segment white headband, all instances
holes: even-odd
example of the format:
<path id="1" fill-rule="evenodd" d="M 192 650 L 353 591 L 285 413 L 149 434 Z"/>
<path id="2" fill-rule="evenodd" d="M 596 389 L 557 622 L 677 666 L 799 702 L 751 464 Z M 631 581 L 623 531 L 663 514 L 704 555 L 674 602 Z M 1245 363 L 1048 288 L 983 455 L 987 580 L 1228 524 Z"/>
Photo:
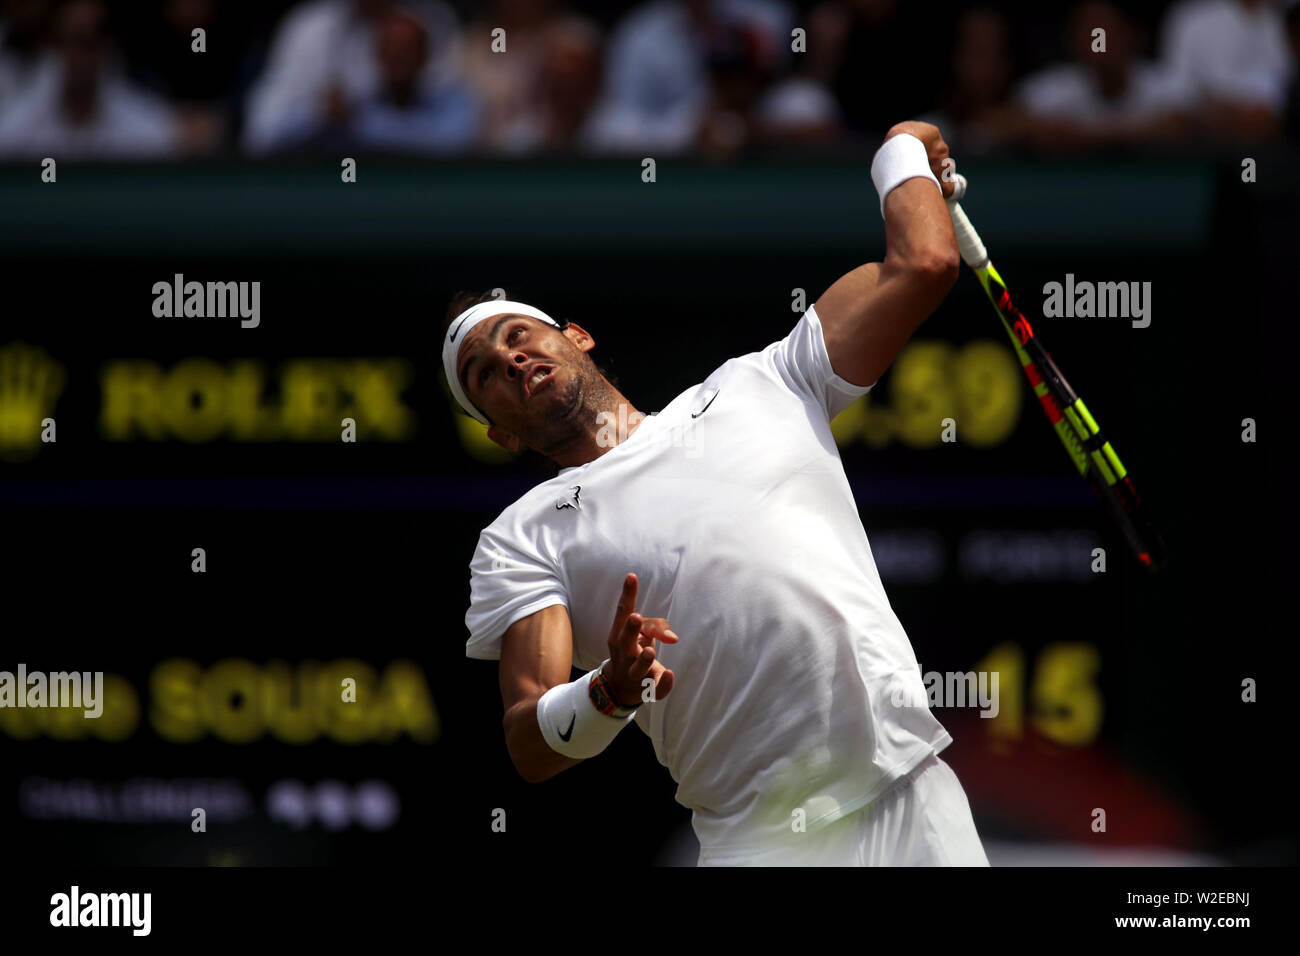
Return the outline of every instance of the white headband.
<path id="1" fill-rule="evenodd" d="M 469 307 L 450 324 L 442 352 L 442 360 L 449 387 L 456 400 L 465 411 L 484 425 L 490 424 L 486 416 L 470 402 L 460 383 L 457 367 L 459 351 L 471 329 L 484 320 L 504 314 L 520 314 L 535 318 L 559 328 L 560 324 L 541 310 L 520 302 L 502 299 L 495 299 Z"/>

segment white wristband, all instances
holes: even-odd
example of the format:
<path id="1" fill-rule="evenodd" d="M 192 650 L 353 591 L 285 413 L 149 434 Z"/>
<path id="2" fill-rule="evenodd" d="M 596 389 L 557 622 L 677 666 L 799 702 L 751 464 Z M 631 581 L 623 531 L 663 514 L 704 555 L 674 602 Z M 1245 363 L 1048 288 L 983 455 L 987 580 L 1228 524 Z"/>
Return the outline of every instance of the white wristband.
<path id="1" fill-rule="evenodd" d="M 601 668 L 596 668 L 571 683 L 556 685 L 543 694 L 537 703 L 537 718 L 542 735 L 551 749 L 567 757 L 583 759 L 595 756 L 607 748 L 617 734 L 628 725 L 634 714 L 623 717 L 608 716 L 598 711 L 589 696 L 589 683 Z"/>
<path id="2" fill-rule="evenodd" d="M 881 215 L 883 219 L 885 200 L 889 192 L 908 179 L 922 177 L 929 179 L 942 189 L 931 169 L 926 148 L 918 138 L 910 134 L 900 133 L 887 140 L 876 153 L 871 166 L 871 176 L 880 198 Z"/>

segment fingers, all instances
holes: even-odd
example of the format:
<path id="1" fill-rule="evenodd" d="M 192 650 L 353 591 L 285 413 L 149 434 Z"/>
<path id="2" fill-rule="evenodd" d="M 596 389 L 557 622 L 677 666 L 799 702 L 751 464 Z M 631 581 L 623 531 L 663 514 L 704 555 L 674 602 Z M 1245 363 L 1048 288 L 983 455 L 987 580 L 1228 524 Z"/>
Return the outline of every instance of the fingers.
<path id="1" fill-rule="evenodd" d="M 640 651 L 640 631 L 644 620 L 640 614 L 633 612 L 627 616 L 621 629 L 611 643 L 611 649 L 616 663 L 627 664 L 636 659 Z"/>
<path id="2" fill-rule="evenodd" d="M 965 192 L 968 184 L 966 178 L 960 174 L 955 174 L 952 179 L 953 191 L 949 197 L 950 201 L 959 202 L 964 198 Z"/>
<path id="3" fill-rule="evenodd" d="M 653 646 L 643 646 L 629 669 L 629 679 L 639 686 L 644 678 L 649 675 L 657 657 Z"/>
<path id="4" fill-rule="evenodd" d="M 939 179 L 941 191 L 945 199 L 951 198 L 956 190 L 956 182 L 944 174 L 948 173 L 946 168 L 941 168 L 941 172 L 937 178 Z"/>
<path id="5" fill-rule="evenodd" d="M 675 644 L 680 639 L 671 629 L 667 620 L 662 618 L 645 618 L 642 622 L 638 639 L 639 645 L 638 652 L 629 670 L 629 677 L 639 683 L 648 675 L 657 678 L 664 670 L 663 666 L 657 662 L 658 655 L 654 645 L 655 639 Z"/>
<path id="6" fill-rule="evenodd" d="M 680 639 L 671 629 L 666 618 L 644 618 L 641 628 L 643 643 L 652 643 L 657 640 L 667 643 L 675 643 Z"/>
<path id="7" fill-rule="evenodd" d="M 640 627 L 635 639 L 637 645 L 627 654 L 630 665 L 628 673 L 631 680 L 639 683 L 651 670 L 657 659 L 655 640 L 676 644 L 679 638 L 671 629 L 667 620 L 663 618 L 642 618 L 639 614 L 629 617 L 629 625 L 634 618 L 640 618 Z"/>
<path id="8" fill-rule="evenodd" d="M 928 157 L 932 171 L 939 183 L 942 195 L 946 199 L 952 196 L 956 186 L 953 176 L 955 169 L 955 162 L 951 160 L 947 145 L 940 139 L 938 142 L 932 145 L 928 151 Z"/>
<path id="9" fill-rule="evenodd" d="M 672 644 L 679 642 L 679 637 L 672 629 L 667 619 L 659 617 L 645 617 L 635 611 L 638 591 L 638 580 L 636 574 L 630 573 L 625 576 L 608 643 L 611 653 L 611 669 L 609 676 L 620 699 L 642 695 L 642 682 L 648 677 L 655 682 L 655 699 L 665 696 L 673 687 L 673 674 L 657 661 L 656 641 Z"/>
<path id="10" fill-rule="evenodd" d="M 629 689 L 629 700 L 634 695 L 642 702 L 652 702 L 665 698 L 673 687 L 674 675 L 672 671 L 666 668 L 656 660 L 649 660 L 643 664 L 640 660 L 632 669 L 629 675 L 629 681 L 635 683 L 634 689 Z M 652 682 L 653 691 L 648 700 L 645 693 L 647 678 Z"/>
<path id="11" fill-rule="evenodd" d="M 625 577 L 611 631 L 611 644 L 617 640 L 626 623 L 628 617 L 635 609 L 637 595 L 638 581 L 635 573 L 629 573 Z"/>
<path id="12" fill-rule="evenodd" d="M 652 672 L 651 676 L 656 678 L 655 695 L 655 700 L 660 700 L 664 698 L 671 692 L 674 681 L 674 672 L 663 667 L 659 664 L 655 664 L 658 669 L 658 675 Z"/>

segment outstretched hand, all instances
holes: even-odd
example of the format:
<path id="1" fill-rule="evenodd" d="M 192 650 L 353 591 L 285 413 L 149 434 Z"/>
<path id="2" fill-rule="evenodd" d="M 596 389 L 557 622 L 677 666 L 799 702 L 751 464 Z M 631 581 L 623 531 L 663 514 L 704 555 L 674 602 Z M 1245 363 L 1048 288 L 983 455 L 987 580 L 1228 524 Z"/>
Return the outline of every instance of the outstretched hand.
<path id="1" fill-rule="evenodd" d="M 605 666 L 604 675 L 609 682 L 617 705 L 630 707 L 644 701 L 643 693 L 644 681 L 648 676 L 653 681 L 654 691 L 651 701 L 667 697 L 672 689 L 674 674 L 657 661 L 655 642 L 677 643 L 678 638 L 665 618 L 645 617 L 635 611 L 638 583 L 636 575 L 630 572 L 625 579 L 608 641 L 609 661 Z"/>

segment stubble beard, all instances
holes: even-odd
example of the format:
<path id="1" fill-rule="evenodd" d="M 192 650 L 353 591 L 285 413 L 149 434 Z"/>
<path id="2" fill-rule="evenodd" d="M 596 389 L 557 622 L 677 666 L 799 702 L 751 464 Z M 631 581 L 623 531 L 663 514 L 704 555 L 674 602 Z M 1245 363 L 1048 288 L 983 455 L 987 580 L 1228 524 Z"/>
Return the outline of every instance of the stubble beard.
<path id="1" fill-rule="evenodd" d="M 574 374 L 557 403 L 558 407 L 539 424 L 533 435 L 528 436 L 526 443 L 535 450 L 549 458 L 555 458 L 564 450 L 581 442 L 585 436 L 594 435 L 598 429 L 597 421 L 599 413 L 614 408 L 618 400 L 618 395 L 596 368 L 588 355 L 575 349 L 577 355 L 573 363 L 567 366 Z"/>

